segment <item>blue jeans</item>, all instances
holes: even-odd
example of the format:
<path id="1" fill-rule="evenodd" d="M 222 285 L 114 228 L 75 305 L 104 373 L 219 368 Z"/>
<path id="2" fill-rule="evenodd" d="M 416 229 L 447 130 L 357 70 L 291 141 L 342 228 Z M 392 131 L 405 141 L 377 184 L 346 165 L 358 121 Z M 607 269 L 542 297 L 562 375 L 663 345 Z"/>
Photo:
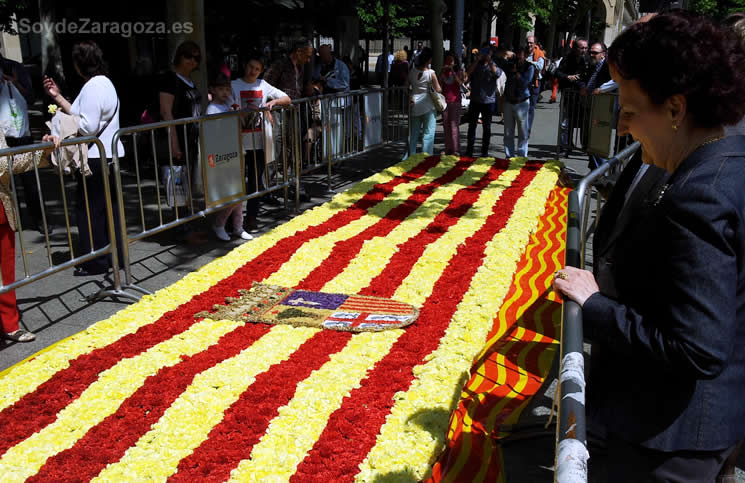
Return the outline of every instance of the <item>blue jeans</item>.
<path id="1" fill-rule="evenodd" d="M 423 134 L 422 147 L 422 152 L 430 154 L 434 154 L 434 143 L 436 124 L 435 110 L 432 110 L 420 116 L 411 116 L 411 127 L 409 152 L 404 159 L 411 155 L 415 154 L 420 134 Z"/>
<path id="2" fill-rule="evenodd" d="M 531 87 L 530 90 L 531 95 L 529 99 L 530 101 L 530 105 L 528 119 L 528 138 L 531 132 L 535 114 L 535 110 L 538 99 L 540 95 L 540 87 Z"/>
<path id="3" fill-rule="evenodd" d="M 529 132 L 528 129 L 528 119 L 530 104 L 530 98 L 516 104 L 505 101 L 504 106 L 504 146 L 507 159 L 516 156 L 527 156 Z M 514 142 L 515 126 L 517 125 L 518 135 L 518 144 L 517 151 L 515 151 Z"/>

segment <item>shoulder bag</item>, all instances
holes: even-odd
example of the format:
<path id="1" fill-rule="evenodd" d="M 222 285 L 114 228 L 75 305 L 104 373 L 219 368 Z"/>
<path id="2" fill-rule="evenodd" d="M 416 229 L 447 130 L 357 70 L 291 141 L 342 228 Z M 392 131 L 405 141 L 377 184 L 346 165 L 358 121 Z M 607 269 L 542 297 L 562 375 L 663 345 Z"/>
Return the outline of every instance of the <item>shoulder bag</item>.
<path id="1" fill-rule="evenodd" d="M 442 112 L 447 108 L 447 103 L 444 95 L 437 92 L 434 88 L 433 82 L 432 81 L 432 77 L 430 77 L 429 88 L 429 93 L 435 108 L 437 112 Z"/>

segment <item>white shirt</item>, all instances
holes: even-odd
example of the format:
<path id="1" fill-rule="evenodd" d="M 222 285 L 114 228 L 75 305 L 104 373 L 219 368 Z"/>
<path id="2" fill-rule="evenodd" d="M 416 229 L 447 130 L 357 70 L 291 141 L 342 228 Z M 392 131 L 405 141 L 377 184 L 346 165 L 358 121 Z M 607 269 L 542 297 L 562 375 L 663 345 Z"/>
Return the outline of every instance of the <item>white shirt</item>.
<path id="1" fill-rule="evenodd" d="M 99 75 L 91 78 L 85 84 L 71 106 L 70 113 L 80 117 L 79 131 L 83 135 L 95 136 L 104 126 L 111 119 L 105 130 L 100 134 L 99 138 L 104 147 L 106 159 L 112 157 L 111 145 L 113 136 L 120 128 L 119 119 L 120 105 L 117 109 L 118 99 L 115 87 L 106 76 Z M 101 158 L 97 144 L 94 144 L 88 152 L 88 158 Z M 117 152 L 119 157 L 124 156 L 124 148 L 120 140 L 117 144 Z"/>
<path id="2" fill-rule="evenodd" d="M 232 99 L 231 103 L 241 109 L 257 109 L 264 106 L 268 100 L 272 100 L 287 96 L 284 92 L 274 87 L 262 79 L 258 79 L 252 83 L 248 83 L 239 78 L 232 81 Z M 272 126 L 268 115 L 260 114 L 263 119 L 263 129 L 260 122 L 255 122 L 258 118 L 249 118 L 243 122 L 251 123 L 243 126 L 242 144 L 244 150 L 255 150 L 264 149 L 266 144 L 265 155 L 267 162 L 273 161 Z M 265 135 L 262 136 L 262 129 Z"/>
<path id="3" fill-rule="evenodd" d="M 422 71 L 415 67 L 409 71 L 409 83 L 411 87 L 411 95 L 414 102 L 411 111 L 411 116 L 420 116 L 425 114 L 430 111 L 434 110 L 435 108 L 429 93 L 429 87 L 432 83 L 432 78 L 434 75 L 434 71 L 430 69 Z"/>
<path id="4" fill-rule="evenodd" d="M 207 107 L 206 111 L 206 115 L 218 114 L 228 112 L 231 108 L 226 104 L 221 104 L 213 102 L 210 102 Z"/>

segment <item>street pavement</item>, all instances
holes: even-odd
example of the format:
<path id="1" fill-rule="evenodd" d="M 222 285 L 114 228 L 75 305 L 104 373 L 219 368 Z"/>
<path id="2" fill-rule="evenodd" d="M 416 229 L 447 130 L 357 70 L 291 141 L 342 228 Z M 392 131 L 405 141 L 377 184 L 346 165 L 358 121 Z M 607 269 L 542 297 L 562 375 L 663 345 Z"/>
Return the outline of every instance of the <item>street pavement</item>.
<path id="1" fill-rule="evenodd" d="M 5 369 L 117 312 L 126 306 L 128 302 L 105 299 L 90 304 L 84 298 L 111 284 L 110 273 L 105 279 L 100 276 L 76 277 L 70 268 L 17 290 L 18 303 L 22 316 L 22 327 L 35 333 L 36 341 L 24 344 L 0 341 L 0 371 Z M 508 482 L 550 482 L 553 478 L 554 439 L 552 430 L 543 430 L 556 386 L 555 367 L 541 391 L 533 400 L 513 432 L 503 445 Z M 166 233 L 131 244 L 132 271 L 136 285 L 153 292 L 170 285 L 190 272 L 223 255 L 241 243 L 241 239 L 223 242 L 212 236 L 207 244 L 194 246 L 177 243 Z M 362 179 L 399 161 L 406 148 L 401 142 L 359 156 L 336 165 L 329 192 L 325 173 L 309 175 L 305 183 L 311 199 L 301 204 L 301 211 L 326 202 L 336 193 L 343 191 Z M 533 159 L 556 159 L 556 146 L 559 104 L 546 102 L 549 92 L 543 92 L 544 102 L 538 102 L 529 148 L 529 157 Z M 27 260 L 35 270 L 49 266 L 45 238 L 27 227 L 24 231 Z M 259 218 L 259 235 L 288 220 L 294 213 L 285 211 L 283 206 L 262 206 Z M 59 227 L 51 236 L 52 260 L 64 260 L 68 255 L 67 238 Z M 578 154 L 562 159 L 576 181 L 588 172 L 586 157 Z M 491 156 L 504 157 L 502 126 L 494 118 L 489 152 Z M 602 475 L 602 450 L 591 441 L 591 467 L 598 477 Z M 438 123 L 436 135 L 435 155 L 443 150 L 442 125 Z M 467 123 L 461 125 L 461 152 L 465 152 Z M 17 243 L 17 274 L 24 273 Z M 480 153 L 481 125 L 478 126 L 475 152 Z M 208 230 L 211 219 L 198 222 L 204 230 Z M 127 212 L 136 221 L 138 214 Z M 132 179 L 131 173 L 125 173 L 128 179 Z M 745 467 L 742 457 L 740 467 Z"/>

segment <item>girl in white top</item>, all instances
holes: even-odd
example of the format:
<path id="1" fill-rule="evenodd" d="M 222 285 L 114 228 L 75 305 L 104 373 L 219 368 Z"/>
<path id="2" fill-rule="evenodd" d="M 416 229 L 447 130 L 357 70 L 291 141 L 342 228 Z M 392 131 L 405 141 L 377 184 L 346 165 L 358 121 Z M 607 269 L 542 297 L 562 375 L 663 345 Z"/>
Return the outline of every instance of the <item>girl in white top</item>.
<path id="1" fill-rule="evenodd" d="M 76 255 L 85 254 L 97 249 L 102 248 L 110 242 L 106 219 L 106 194 L 103 189 L 102 174 L 102 160 L 112 158 L 112 139 L 119 127 L 119 102 L 115 87 L 107 77 L 107 66 L 102 52 L 94 41 L 84 41 L 73 46 L 72 57 L 76 71 L 86 82 L 72 105 L 64 98 L 55 82 L 48 77 L 44 79 L 44 87 L 47 93 L 64 112 L 80 117 L 79 131 L 81 135 L 98 136 L 105 150 L 103 157 L 96 144 L 91 144 L 88 153 L 88 164 L 92 174 L 87 185 L 88 205 L 90 209 L 92 237 L 88 235 L 88 224 L 83 176 L 77 172 L 78 185 L 77 191 L 76 214 L 79 238 L 79 250 Z M 106 272 L 111 264 L 110 256 L 101 256 L 78 266 L 74 275 L 92 275 Z M 112 194 L 111 199 L 116 234 L 121 258 L 121 243 L 119 229 L 119 213 L 117 197 Z M 125 155 L 123 144 L 119 141 L 116 147 L 119 158 Z M 114 183 L 109 183 L 113 190 Z"/>
<path id="2" fill-rule="evenodd" d="M 225 228 L 226 222 L 230 220 L 232 227 L 233 234 L 238 236 L 245 241 L 254 238 L 243 229 L 243 203 L 239 203 L 222 210 L 216 214 L 215 222 L 213 226 L 213 230 L 217 238 L 223 241 L 229 241 L 230 237 Z M 207 106 L 206 115 L 224 113 L 231 110 L 230 104 L 232 96 L 231 83 L 230 79 L 223 73 L 218 73 L 211 85 L 210 90 L 212 94 L 212 102 Z"/>
<path id="3" fill-rule="evenodd" d="M 247 187 L 247 193 L 252 193 L 263 189 L 261 179 L 265 169 L 265 165 L 273 160 L 272 119 L 271 113 L 256 112 L 246 115 L 243 121 L 243 129 L 242 142 L 245 153 L 246 171 L 248 180 Z M 233 108 L 241 110 L 257 110 L 262 107 L 270 109 L 276 105 L 289 105 L 291 101 L 290 97 L 282 91 L 274 87 L 262 79 L 258 78 L 264 67 L 263 60 L 257 57 L 249 57 L 245 64 L 243 77 L 232 81 Z M 247 201 L 246 214 L 248 218 L 247 227 L 251 230 L 256 230 L 256 216 L 258 212 L 258 202 L 255 198 Z"/>
<path id="4" fill-rule="evenodd" d="M 432 154 L 434 150 L 434 142 L 436 123 L 436 111 L 429 92 L 431 86 L 438 94 L 441 90 L 436 74 L 429 67 L 432 57 L 432 51 L 429 47 L 425 47 L 415 60 L 415 64 L 409 73 L 408 83 L 411 95 L 411 107 L 410 116 L 411 122 L 410 145 L 408 155 L 415 154 L 420 134 L 422 134 L 422 152 Z"/>

